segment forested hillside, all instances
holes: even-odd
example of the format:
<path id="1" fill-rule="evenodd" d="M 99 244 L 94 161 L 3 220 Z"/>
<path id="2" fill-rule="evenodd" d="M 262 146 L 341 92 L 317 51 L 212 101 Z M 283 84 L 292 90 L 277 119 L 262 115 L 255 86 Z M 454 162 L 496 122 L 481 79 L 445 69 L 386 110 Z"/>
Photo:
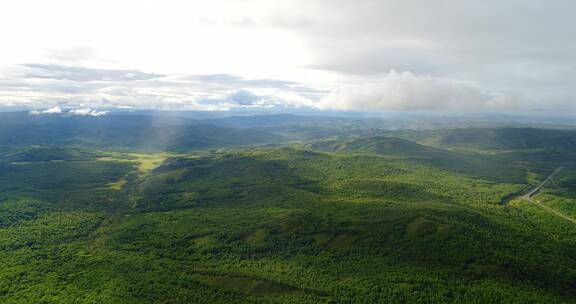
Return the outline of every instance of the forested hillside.
<path id="1" fill-rule="evenodd" d="M 170 116 L 116 115 L 97 117 L 47 116 L 7 113 L 0 129 L 0 256 L 5 265 L 0 272 L 0 300 L 7 303 L 107 303 L 186 303 L 195 302 L 248 303 L 389 302 L 532 303 L 573 302 L 576 261 L 575 225 L 520 197 L 525 191 L 543 181 L 557 167 L 566 168 L 535 196 L 537 201 L 569 217 L 576 217 L 575 164 L 571 151 L 572 131 L 522 128 L 425 130 L 388 130 L 375 128 L 375 122 L 358 125 L 347 119 L 289 116 L 268 116 L 197 119 Z"/>
<path id="2" fill-rule="evenodd" d="M 215 151 L 142 153 L 60 146 L 4 146 L 0 160 L 0 257 L 4 263 L 0 275 L 0 299 L 5 303 L 320 303 L 431 302 L 438 303 L 539 303 L 574 302 L 575 292 L 573 284 L 576 279 L 576 227 L 513 195 L 542 180 L 555 163 L 526 162 L 526 158 L 513 160 L 514 154 L 461 153 L 425 146 L 402 139 L 381 136 L 291 144 L 280 147 L 227 148 Z M 570 216 L 576 216 L 572 205 L 576 197 L 573 190 L 574 169 L 567 169 L 538 199 Z"/>

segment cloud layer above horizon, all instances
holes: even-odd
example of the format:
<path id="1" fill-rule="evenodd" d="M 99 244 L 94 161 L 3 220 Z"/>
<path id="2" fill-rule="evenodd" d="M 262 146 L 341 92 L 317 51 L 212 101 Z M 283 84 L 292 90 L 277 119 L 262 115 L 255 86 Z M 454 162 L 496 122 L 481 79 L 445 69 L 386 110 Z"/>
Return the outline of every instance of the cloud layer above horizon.
<path id="1" fill-rule="evenodd" d="M 218 0 L 207 2 L 178 0 L 114 1 L 83 2 L 70 0 L 7 0 L 3 5 L 6 16 L 0 22 L 3 46 L 0 50 L 0 107 L 28 108 L 39 112 L 60 108 L 96 111 L 116 108 L 190 110 L 206 110 L 300 108 L 371 111 L 416 111 L 427 110 L 450 111 L 576 111 L 576 80 L 573 76 L 576 69 L 576 19 L 572 17 L 576 2 L 568 0 L 548 1 L 541 0 L 473 1 L 314 0 L 308 1 Z"/>

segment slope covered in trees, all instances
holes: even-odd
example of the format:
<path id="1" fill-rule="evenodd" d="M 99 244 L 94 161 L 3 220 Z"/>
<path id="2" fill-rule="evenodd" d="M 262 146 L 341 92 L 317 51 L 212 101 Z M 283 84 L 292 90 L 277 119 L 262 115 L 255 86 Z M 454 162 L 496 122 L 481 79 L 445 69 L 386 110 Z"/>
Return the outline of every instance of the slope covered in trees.
<path id="1" fill-rule="evenodd" d="M 513 198 L 504 206 L 502 199 L 544 179 L 556 160 L 526 163 L 526 158 L 513 153 L 493 154 L 458 153 L 395 138 L 379 136 L 296 143 L 279 147 L 251 147 L 180 153 L 168 152 L 153 154 L 59 146 L 11 146 L 0 149 L 0 274 L 0 303 L 366 303 L 385 302 L 416 303 L 575 303 L 576 227 L 527 202 Z M 568 167 L 534 199 L 574 217 L 574 168 Z"/>

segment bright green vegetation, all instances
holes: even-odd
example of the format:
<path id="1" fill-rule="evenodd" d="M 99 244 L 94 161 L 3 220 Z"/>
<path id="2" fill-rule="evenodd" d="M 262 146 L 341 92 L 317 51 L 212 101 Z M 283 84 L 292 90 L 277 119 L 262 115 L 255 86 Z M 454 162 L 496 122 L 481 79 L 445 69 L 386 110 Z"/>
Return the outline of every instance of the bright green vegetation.
<path id="1" fill-rule="evenodd" d="M 574 183 L 575 171 L 568 169 L 561 173 L 551 181 L 550 185 L 535 197 L 539 202 L 561 212 L 567 216 L 576 219 L 576 184 Z"/>
<path id="2" fill-rule="evenodd" d="M 0 181 L 0 303 L 10 303 L 574 303 L 576 272 L 576 225 L 552 216 L 533 204 L 515 198 L 527 184 L 541 181 L 559 164 L 567 168 L 536 198 L 568 215 L 575 216 L 576 175 L 570 154 L 557 153 L 555 159 L 545 160 L 541 148 L 475 154 L 471 144 L 466 154 L 421 145 L 407 140 L 380 136 L 322 140 L 271 147 L 250 147 L 213 151 L 151 153 L 85 149 L 87 147 L 13 146 L 1 148 Z"/>

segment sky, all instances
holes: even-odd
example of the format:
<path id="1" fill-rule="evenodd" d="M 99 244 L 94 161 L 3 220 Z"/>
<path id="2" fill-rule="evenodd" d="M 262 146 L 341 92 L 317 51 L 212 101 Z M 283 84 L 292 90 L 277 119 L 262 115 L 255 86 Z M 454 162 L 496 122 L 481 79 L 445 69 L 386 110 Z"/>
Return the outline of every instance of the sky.
<path id="1" fill-rule="evenodd" d="M 185 0 L 1 0 L 0 5 L 0 108 L 27 108 L 38 114 L 52 114 L 64 111 L 96 116 L 113 109 L 142 109 L 222 111 L 234 109 L 303 109 L 361 111 L 453 111 L 458 112 L 499 111 L 576 112 L 576 47 L 576 0 L 435 0 L 215 0 L 207 1 Z"/>

